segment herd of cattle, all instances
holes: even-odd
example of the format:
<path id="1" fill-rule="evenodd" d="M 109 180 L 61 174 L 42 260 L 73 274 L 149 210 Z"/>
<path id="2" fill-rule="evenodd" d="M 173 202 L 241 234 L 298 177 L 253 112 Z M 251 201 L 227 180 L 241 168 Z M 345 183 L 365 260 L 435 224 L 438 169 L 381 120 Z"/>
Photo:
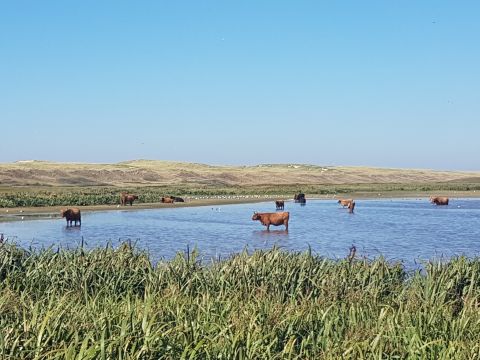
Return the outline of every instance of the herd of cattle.
<path id="1" fill-rule="evenodd" d="M 81 214 L 80 209 L 76 208 L 70 208 L 66 209 L 61 209 L 61 217 L 66 218 L 67 226 L 81 226 Z M 128 204 L 133 207 L 133 202 L 139 198 L 138 195 L 126 193 L 125 191 L 120 194 L 120 205 L 125 206 Z M 184 202 L 184 198 L 173 196 L 168 196 L 160 198 L 162 203 L 168 203 L 172 204 L 176 202 Z"/>
<path id="2" fill-rule="evenodd" d="M 288 232 L 289 212 L 277 212 L 261 213 L 255 212 L 251 219 L 254 221 L 260 221 L 262 225 L 267 227 L 268 232 L 270 229 L 270 225 L 278 226 L 283 224 Z M 81 212 L 77 207 L 61 210 L 61 218 L 66 218 L 67 226 L 81 226 Z M 138 199 L 138 195 L 122 192 L 120 195 L 120 205 L 125 206 L 129 203 L 131 207 L 134 201 Z M 348 209 L 349 213 L 354 213 L 355 201 L 352 199 L 340 199 L 336 202 L 343 207 Z M 449 205 L 449 197 L 430 196 L 430 201 L 432 204 L 439 205 Z M 161 203 L 167 203 L 184 202 L 184 199 L 176 196 L 161 197 Z M 306 204 L 305 194 L 300 193 L 294 195 L 294 201 L 303 205 Z M 276 210 L 284 210 L 285 204 L 285 200 L 275 200 Z"/>

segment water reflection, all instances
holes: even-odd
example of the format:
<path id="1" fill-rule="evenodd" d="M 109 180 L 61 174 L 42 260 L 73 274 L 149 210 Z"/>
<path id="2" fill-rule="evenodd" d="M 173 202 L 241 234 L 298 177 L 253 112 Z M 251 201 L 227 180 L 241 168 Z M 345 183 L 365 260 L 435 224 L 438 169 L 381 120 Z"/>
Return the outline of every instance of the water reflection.
<path id="1" fill-rule="evenodd" d="M 253 231 L 252 233 L 253 237 L 266 238 L 275 238 L 279 237 L 288 238 L 288 234 L 289 234 L 287 230 L 269 230 L 271 231 L 266 230 L 263 230 L 259 231 Z"/>

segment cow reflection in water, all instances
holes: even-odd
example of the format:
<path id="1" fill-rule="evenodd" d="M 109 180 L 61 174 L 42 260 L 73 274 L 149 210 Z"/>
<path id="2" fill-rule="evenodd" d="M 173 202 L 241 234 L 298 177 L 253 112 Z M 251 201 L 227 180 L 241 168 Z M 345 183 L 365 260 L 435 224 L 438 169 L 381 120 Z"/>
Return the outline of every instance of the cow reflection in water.
<path id="1" fill-rule="evenodd" d="M 276 229 L 274 230 L 259 230 L 253 231 L 253 235 L 258 238 L 265 238 L 263 237 L 270 239 L 273 237 L 282 238 L 288 237 L 289 235 L 289 231 L 287 230 Z"/>

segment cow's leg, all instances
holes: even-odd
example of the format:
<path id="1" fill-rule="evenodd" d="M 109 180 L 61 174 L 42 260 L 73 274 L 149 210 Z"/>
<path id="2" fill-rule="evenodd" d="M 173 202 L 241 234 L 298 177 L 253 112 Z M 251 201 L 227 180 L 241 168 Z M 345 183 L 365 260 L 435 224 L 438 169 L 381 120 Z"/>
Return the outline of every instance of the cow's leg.
<path id="1" fill-rule="evenodd" d="M 267 224 L 267 231 L 269 231 L 270 225 L 271 224 Z"/>
<path id="2" fill-rule="evenodd" d="M 288 221 L 286 221 L 284 222 L 285 226 L 285 230 L 288 231 Z"/>

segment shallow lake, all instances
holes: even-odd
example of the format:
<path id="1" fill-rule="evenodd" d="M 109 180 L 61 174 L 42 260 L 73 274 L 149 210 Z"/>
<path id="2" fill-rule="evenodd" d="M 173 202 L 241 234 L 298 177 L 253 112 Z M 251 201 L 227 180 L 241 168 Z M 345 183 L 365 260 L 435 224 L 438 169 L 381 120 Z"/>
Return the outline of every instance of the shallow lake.
<path id="1" fill-rule="evenodd" d="M 242 250 L 267 249 L 275 245 L 284 249 L 304 251 L 310 247 L 314 253 L 332 258 L 339 258 L 347 255 L 352 244 L 356 246 L 358 255 L 372 258 L 381 255 L 390 260 L 402 260 L 408 268 L 423 260 L 442 257 L 446 258 L 456 255 L 478 256 L 480 252 L 480 199 L 453 199 L 448 207 L 431 205 L 427 199 L 358 200 L 354 214 L 350 214 L 333 200 L 308 200 L 306 206 L 291 202 L 285 202 L 285 211 L 290 211 L 290 224 L 288 233 L 284 231 L 284 226 L 272 227 L 269 233 L 258 221 L 251 221 L 252 211 L 267 212 L 275 211 L 275 205 L 272 201 L 263 203 L 129 211 L 86 212 L 82 214 L 82 228 L 67 228 L 65 220 L 61 218 L 0 223 L 0 233 L 4 233 L 6 238 L 23 246 L 46 247 L 50 246 L 77 247 L 83 238 L 87 247 L 103 247 L 110 241 L 115 247 L 119 242 L 130 240 L 149 252 L 154 260 L 171 258 L 179 251 L 196 248 L 204 258 L 225 257 Z"/>

